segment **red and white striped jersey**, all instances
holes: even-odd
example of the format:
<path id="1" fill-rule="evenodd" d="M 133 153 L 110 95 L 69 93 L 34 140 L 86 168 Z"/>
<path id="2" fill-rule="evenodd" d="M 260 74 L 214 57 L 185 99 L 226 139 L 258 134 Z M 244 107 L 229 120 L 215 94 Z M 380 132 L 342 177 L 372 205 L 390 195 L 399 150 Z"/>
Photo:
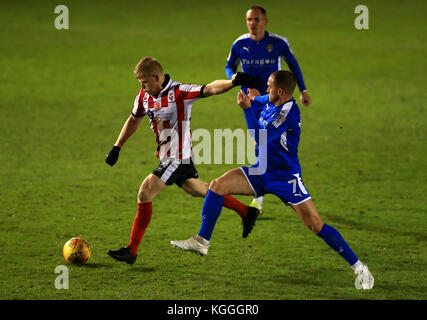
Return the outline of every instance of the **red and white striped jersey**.
<path id="1" fill-rule="evenodd" d="M 192 143 L 192 138 L 190 126 L 192 105 L 201 95 L 203 85 L 184 84 L 179 82 L 172 81 L 168 75 L 165 75 L 166 84 L 157 97 L 152 96 L 142 89 L 137 94 L 132 112 L 133 116 L 137 117 L 141 117 L 147 114 L 150 120 L 150 126 L 156 136 L 157 148 L 156 155 L 160 161 L 170 158 L 183 160 L 193 156 Z"/>

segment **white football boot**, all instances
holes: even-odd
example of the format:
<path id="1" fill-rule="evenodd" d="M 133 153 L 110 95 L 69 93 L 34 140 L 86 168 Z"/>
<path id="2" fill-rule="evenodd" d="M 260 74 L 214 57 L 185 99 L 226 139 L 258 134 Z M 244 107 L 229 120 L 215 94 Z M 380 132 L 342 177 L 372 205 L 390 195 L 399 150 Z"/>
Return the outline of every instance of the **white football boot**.
<path id="1" fill-rule="evenodd" d="M 178 249 L 180 249 L 184 251 L 190 251 L 198 254 L 202 256 L 203 256 L 207 255 L 208 251 L 209 245 L 204 245 L 199 242 L 196 238 L 197 237 L 193 237 L 191 238 L 186 240 L 176 241 L 171 241 L 170 244 L 174 247 Z"/>
<path id="2" fill-rule="evenodd" d="M 354 271 L 356 275 L 355 284 L 354 282 L 355 286 L 356 289 L 360 289 L 369 290 L 373 288 L 374 284 L 374 278 L 370 272 L 366 264 L 365 264 L 358 260 L 358 264 L 354 270 Z"/>

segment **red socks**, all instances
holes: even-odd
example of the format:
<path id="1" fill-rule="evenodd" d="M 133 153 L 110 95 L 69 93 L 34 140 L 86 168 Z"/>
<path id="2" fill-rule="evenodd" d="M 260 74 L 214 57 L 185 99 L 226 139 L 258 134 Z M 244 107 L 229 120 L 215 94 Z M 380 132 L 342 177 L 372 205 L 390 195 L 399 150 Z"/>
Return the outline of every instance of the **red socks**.
<path id="1" fill-rule="evenodd" d="M 248 210 L 248 206 L 244 204 L 235 198 L 229 195 L 223 197 L 223 206 L 229 209 L 236 211 L 241 217 L 245 217 L 247 214 Z"/>
<path id="2" fill-rule="evenodd" d="M 136 256 L 138 247 L 147 228 L 151 220 L 152 214 L 152 202 L 145 202 L 143 203 L 138 203 L 137 213 L 134 220 L 132 228 L 130 237 L 130 241 L 128 245 L 132 254 Z"/>
<path id="3" fill-rule="evenodd" d="M 149 224 L 151 220 L 152 214 L 152 202 L 144 202 L 142 203 L 138 203 L 137 213 L 134 220 L 133 225 L 131 230 L 130 241 L 127 247 L 130 247 L 130 250 L 133 255 L 136 255 L 138 247 Z M 241 217 L 246 217 L 248 210 L 248 206 L 242 203 L 235 198 L 229 195 L 223 197 L 223 206 L 229 209 L 236 211 Z"/>

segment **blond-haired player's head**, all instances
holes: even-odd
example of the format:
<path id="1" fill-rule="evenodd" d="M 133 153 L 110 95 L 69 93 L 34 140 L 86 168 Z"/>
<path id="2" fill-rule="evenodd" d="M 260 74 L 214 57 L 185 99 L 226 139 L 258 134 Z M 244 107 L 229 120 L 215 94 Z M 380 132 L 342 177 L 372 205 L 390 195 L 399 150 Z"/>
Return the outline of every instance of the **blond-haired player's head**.
<path id="1" fill-rule="evenodd" d="M 149 93 L 150 95 L 157 96 L 162 89 L 162 85 L 165 78 L 162 65 L 160 64 L 158 60 L 152 57 L 144 57 L 139 61 L 134 70 L 134 74 L 140 83 L 143 90 Z"/>
<path id="2" fill-rule="evenodd" d="M 160 64 L 158 60 L 152 57 L 144 57 L 139 61 L 134 70 L 135 77 L 138 79 L 144 77 L 153 76 L 151 75 L 158 74 L 163 74 L 163 68 L 161 64 Z"/>

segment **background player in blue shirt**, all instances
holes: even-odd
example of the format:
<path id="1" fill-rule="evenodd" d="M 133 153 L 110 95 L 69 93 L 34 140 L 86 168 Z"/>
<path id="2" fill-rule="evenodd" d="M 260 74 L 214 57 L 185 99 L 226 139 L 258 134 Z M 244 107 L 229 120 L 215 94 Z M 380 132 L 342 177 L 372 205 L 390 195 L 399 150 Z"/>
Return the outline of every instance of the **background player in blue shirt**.
<path id="1" fill-rule="evenodd" d="M 230 51 L 225 69 L 227 77 L 231 79 L 236 72 L 240 63 L 242 71 L 247 73 L 255 78 L 251 87 L 257 89 L 261 95 L 266 95 L 267 81 L 271 73 L 281 69 L 282 58 L 285 60 L 289 68 L 296 77 L 298 86 L 301 93 L 300 97 L 301 103 L 305 106 L 309 106 L 311 102 L 311 98 L 308 94 L 299 65 L 293 54 L 287 39 L 279 35 L 267 32 L 266 27 L 268 21 L 265 8 L 258 6 L 253 6 L 246 12 L 246 22 L 249 33 L 240 36 L 233 44 Z M 250 205 L 257 208 L 262 212 L 263 196 L 254 199 Z M 246 93 L 247 86 L 242 86 L 242 90 Z M 256 146 L 255 151 L 255 156 L 259 152 Z"/>
<path id="2" fill-rule="evenodd" d="M 249 33 L 243 35 L 236 39 L 231 48 L 226 64 L 225 71 L 228 78 L 231 79 L 236 72 L 240 61 L 242 71 L 248 73 L 257 79 L 252 87 L 257 89 L 261 95 L 266 95 L 267 81 L 271 73 L 281 69 L 281 57 L 285 60 L 289 68 L 296 77 L 298 87 L 301 93 L 300 100 L 303 105 L 307 106 L 311 103 L 311 99 L 307 91 L 300 68 L 297 61 L 294 56 L 287 39 L 279 35 L 267 32 L 266 27 L 268 20 L 265 9 L 258 6 L 253 6 L 246 12 L 246 22 Z M 246 92 L 246 86 L 242 86 L 243 91 Z"/>
<path id="3" fill-rule="evenodd" d="M 296 81 L 294 75 L 288 71 L 281 70 L 272 73 L 268 80 L 268 95 L 259 97 L 251 97 L 253 101 L 241 90 L 238 95 L 237 102 L 244 112 L 248 127 L 252 131 L 254 139 L 260 145 L 260 150 L 257 163 L 250 167 L 242 167 L 231 170 L 210 183 L 208 194 L 205 198 L 202 210 L 202 224 L 199 232 L 195 237 L 181 241 L 171 241 L 172 246 L 187 251 L 191 251 L 205 256 L 208 252 L 209 243 L 217 220 L 222 210 L 223 197 L 227 195 L 250 195 L 255 196 L 270 193 L 275 195 L 295 210 L 305 225 L 315 234 L 324 240 L 327 244 L 347 261 L 356 275 L 355 286 L 359 289 L 373 289 L 374 279 L 365 264 L 359 260 L 337 230 L 323 222 L 302 180 L 301 171 L 298 156 L 298 150 L 301 122 L 299 109 L 293 97 Z M 257 107 L 263 104 L 263 109 Z"/>

